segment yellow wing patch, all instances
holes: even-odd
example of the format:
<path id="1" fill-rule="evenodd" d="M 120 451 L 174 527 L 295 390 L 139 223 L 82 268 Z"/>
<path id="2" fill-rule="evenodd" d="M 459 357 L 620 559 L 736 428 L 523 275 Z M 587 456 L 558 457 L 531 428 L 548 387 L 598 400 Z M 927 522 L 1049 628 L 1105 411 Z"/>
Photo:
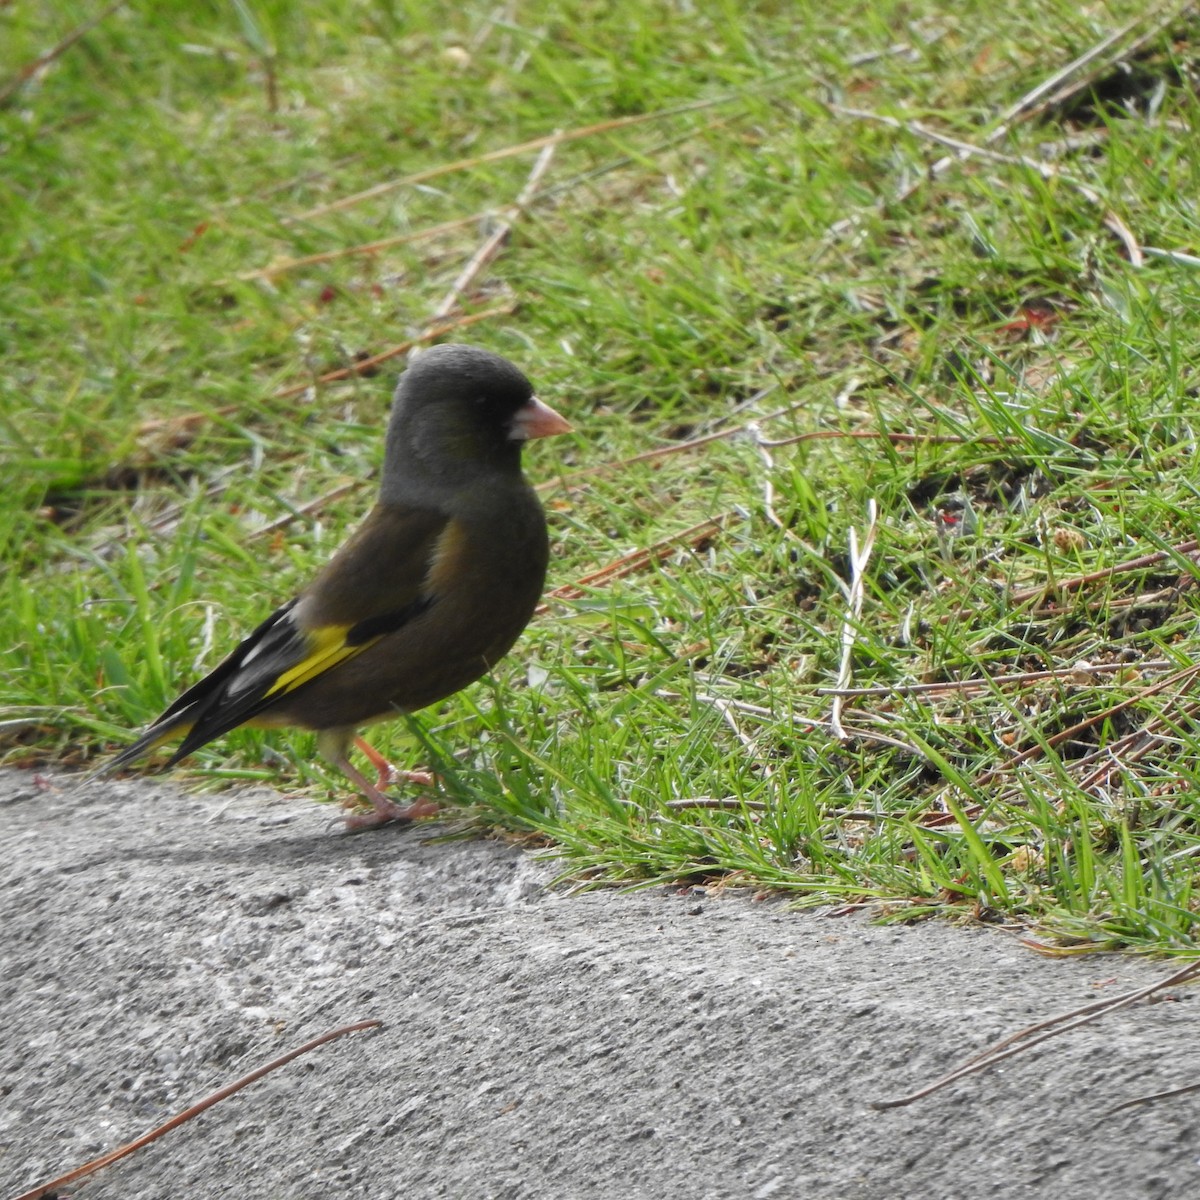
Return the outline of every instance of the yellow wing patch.
<path id="1" fill-rule="evenodd" d="M 349 625 L 324 626 L 309 632 L 306 637 L 309 645 L 308 653 L 298 664 L 281 673 L 264 695 L 269 696 L 289 693 L 305 683 L 364 651 L 378 641 L 378 636 L 352 645 L 346 643 L 346 635 L 353 626 Z"/>

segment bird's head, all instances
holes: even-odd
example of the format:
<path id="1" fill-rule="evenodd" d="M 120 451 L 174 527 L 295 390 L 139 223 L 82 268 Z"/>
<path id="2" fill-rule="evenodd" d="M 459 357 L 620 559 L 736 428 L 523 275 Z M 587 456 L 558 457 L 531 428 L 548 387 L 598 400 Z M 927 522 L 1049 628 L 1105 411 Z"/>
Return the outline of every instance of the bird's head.
<path id="1" fill-rule="evenodd" d="M 481 348 L 462 344 L 444 344 L 427 349 L 408 366 L 397 388 L 388 431 L 381 499 L 408 499 L 407 488 L 404 481 L 420 476 L 452 482 L 486 471 L 520 473 L 520 448 L 527 440 L 570 431 L 571 426 L 549 406 L 538 400 L 527 377 L 507 359 Z"/>

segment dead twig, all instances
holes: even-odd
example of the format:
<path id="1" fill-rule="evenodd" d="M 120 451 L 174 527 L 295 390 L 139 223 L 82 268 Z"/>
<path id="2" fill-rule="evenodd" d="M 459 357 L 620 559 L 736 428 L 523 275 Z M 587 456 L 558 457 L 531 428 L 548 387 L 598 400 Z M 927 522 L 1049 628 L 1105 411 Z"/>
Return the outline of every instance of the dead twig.
<path id="1" fill-rule="evenodd" d="M 869 729 L 843 724 L 839 726 L 847 739 L 871 741 L 907 752 L 918 758 L 926 758 L 925 754 L 912 744 L 886 734 Z M 759 717 L 776 720 L 778 715 L 770 709 L 740 701 L 722 699 L 721 703 L 736 711 Z M 793 728 L 806 732 L 817 729 L 822 729 L 832 733 L 834 728 L 832 721 L 813 717 L 804 717 L 792 722 Z M 881 720 L 872 714 L 855 710 L 856 714 L 869 720 Z M 715 698 L 708 694 L 697 693 L 697 699 L 712 702 Z M 710 677 L 698 671 L 695 678 L 710 681 Z M 843 709 L 843 716 L 850 711 Z M 853 689 L 846 689 L 848 694 Z"/>
<path id="2" fill-rule="evenodd" d="M 1025 122 L 1033 119 L 1096 81 L 1102 72 L 1123 56 L 1134 53 L 1190 8 L 1193 4 L 1189 0 L 1174 13 L 1168 13 L 1164 19 L 1157 19 L 1170 6 L 1165 5 L 1155 12 L 1142 14 L 1104 38 L 1026 93 L 998 117 L 999 123 L 984 139 L 985 146 L 991 146 L 1008 135 L 1015 121 Z M 938 178 L 963 155 L 943 157 L 933 164 L 925 176 L 916 180 L 905 189 L 901 198 L 911 195 L 925 180 Z M 1148 28 L 1130 44 L 1122 47 L 1117 53 L 1107 57 L 1109 51 L 1124 41 L 1133 30 L 1150 21 Z M 1068 86 L 1053 91 L 1059 84 L 1090 67 L 1088 71 Z M 1077 181 L 1068 179 L 1069 183 L 1087 192 L 1092 192 Z M 1098 203 L 1096 193 L 1088 197 Z"/>
<path id="3" fill-rule="evenodd" d="M 1022 156 L 1001 155 L 989 148 L 1008 135 L 1016 121 L 1026 122 L 1061 103 L 1095 81 L 1102 72 L 1122 57 L 1135 53 L 1195 6 L 1190 1 L 1181 5 L 1162 5 L 1156 10 L 1141 15 L 1110 34 L 1037 85 L 997 117 L 999 123 L 984 137 L 982 146 L 962 141 L 929 129 L 917 122 L 903 122 L 885 115 L 826 103 L 831 112 L 907 130 L 912 135 L 950 147 L 955 153 L 943 156 L 899 191 L 896 201 L 906 200 L 927 181 L 938 179 L 953 165 L 970 157 L 1019 164 L 1038 173 L 1043 178 L 1058 177 L 1092 204 L 1105 209 L 1104 224 L 1120 239 L 1133 266 L 1142 266 L 1142 251 L 1134 235 L 1094 189 L 1050 164 Z M 1143 32 L 1130 43 L 1122 45 L 1132 32 L 1145 25 Z M 1063 81 L 1079 75 L 1069 86 L 1060 88 Z"/>
<path id="4" fill-rule="evenodd" d="M 285 528 L 294 521 L 323 509 L 329 504 L 365 485 L 367 481 L 363 479 L 356 479 L 343 484 L 316 498 L 292 509 L 278 518 L 251 532 L 249 536 L 255 538 L 267 536 Z"/>
<path id="5" fill-rule="evenodd" d="M 1152 1093 L 1126 1101 L 1113 1107 L 1101 1114 L 1101 1117 L 1107 1117 L 1123 1110 L 1152 1102 L 1161 1099 L 1176 1097 L 1200 1090 L 1200 1083 L 1198 1083 Z"/>
<path id="6" fill-rule="evenodd" d="M 1145 726 L 1077 760 L 1071 764 L 1072 773 L 1076 774 L 1100 761 L 1099 767 L 1078 780 L 1077 786 L 1083 791 L 1089 791 L 1105 783 L 1113 773 L 1141 760 L 1169 736 L 1167 722 L 1160 716 L 1147 722 Z M 1178 703 L 1172 706 L 1172 724 L 1176 726 L 1195 719 L 1200 713 L 1200 702 Z"/>
<path id="7" fill-rule="evenodd" d="M 561 484 L 569 489 L 575 486 L 576 481 L 598 474 L 625 469 L 630 466 L 693 450 L 719 441 L 726 440 L 749 433 L 752 425 L 794 413 L 807 406 L 807 402 L 800 402 L 757 417 L 752 421 L 685 441 L 651 449 L 626 458 L 591 465 L 541 485 L 539 489 L 547 489 Z M 767 446 L 781 444 L 768 442 Z"/>
<path id="8" fill-rule="evenodd" d="M 426 329 L 418 335 L 386 350 L 356 362 L 350 366 L 325 373 L 308 382 L 283 388 L 273 393 L 273 399 L 286 399 L 302 394 L 315 386 L 338 381 L 368 373 L 381 363 L 409 352 L 414 347 L 497 316 L 511 315 L 516 309 L 516 303 L 510 303 L 460 317 L 453 321 Z"/>
<path id="9" fill-rule="evenodd" d="M 587 589 L 602 586 L 615 579 L 624 577 L 663 559 L 682 545 L 692 546 L 722 531 L 728 522 L 738 517 L 737 512 L 732 510 L 713 518 L 707 519 L 679 533 L 671 535 L 648 547 L 627 553 L 611 563 L 568 584 L 562 585 L 546 594 L 546 600 L 534 611 L 537 616 L 549 611 L 550 601 L 578 599 L 586 595 Z"/>
<path id="10" fill-rule="evenodd" d="M 988 135 L 987 142 L 991 143 L 1005 136 L 1010 130 L 1009 122 L 1019 116 L 1022 121 L 1031 120 L 1058 106 L 1096 82 L 1102 72 L 1121 59 L 1137 54 L 1152 40 L 1195 7 L 1193 0 L 1178 5 L 1164 4 L 1158 10 L 1142 14 L 1102 40 L 1026 94 L 999 117 L 1001 124 Z M 1143 32 L 1127 44 L 1119 45 L 1132 32 L 1145 22 L 1151 22 Z M 1093 68 L 1065 86 L 1057 86 L 1088 67 Z M 1106 57 L 1107 52 L 1118 45 L 1116 54 Z"/>
<path id="11" fill-rule="evenodd" d="M 716 798 L 712 797 L 697 797 L 667 801 L 664 807 L 674 810 L 702 809 L 707 810 L 734 811 L 744 810 L 763 812 L 769 808 L 764 802 L 742 800 L 735 797 Z"/>
<path id="12" fill-rule="evenodd" d="M 907 132 L 920 139 L 948 147 L 956 151 L 956 155 L 943 158 L 929 170 L 933 174 L 940 167 L 973 158 L 1027 169 L 1046 179 L 1059 179 L 1074 189 L 1090 203 L 1103 208 L 1103 200 L 1098 192 L 1054 163 L 1021 155 L 1007 154 L 944 134 L 917 121 L 903 121 L 885 114 L 828 103 L 830 113 L 862 121 L 868 121 Z"/>
<path id="13" fill-rule="evenodd" d="M 926 757 L 918 748 L 897 738 L 869 729 L 842 724 L 848 739 L 871 741 L 904 751 L 920 758 Z M 720 703 L 734 711 L 775 721 L 778 717 L 774 710 L 742 701 L 722 698 Z M 793 722 L 793 728 L 801 732 L 819 729 L 830 731 L 832 722 L 818 718 L 805 717 Z M 681 699 L 681 693 L 666 689 L 658 689 L 654 695 L 669 699 Z M 692 654 L 709 650 L 708 643 L 698 643 L 688 649 Z M 711 694 L 697 693 L 695 699 L 712 703 L 715 699 Z M 711 682 L 712 677 L 706 673 L 697 671 L 694 677 L 699 681 Z M 873 714 L 861 713 L 860 715 L 869 719 L 878 720 Z M 676 658 L 690 656 L 687 651 L 679 653 Z"/>
<path id="14" fill-rule="evenodd" d="M 106 19 L 125 5 L 126 0 L 115 0 L 109 6 L 78 26 L 47 51 L 31 63 L 22 68 L 10 79 L 0 87 L 0 106 L 5 104 L 31 79 L 35 77 Z"/>
<path id="15" fill-rule="evenodd" d="M 1139 671 L 1172 666 L 1171 659 L 1153 659 L 1132 664 L 1126 662 L 1098 664 L 1083 663 L 1071 664 L 1057 669 L 917 684 L 839 689 L 826 687 L 817 687 L 814 694 L 826 696 L 840 695 L 850 698 L 877 697 L 899 697 L 985 689 L 1015 684 L 1019 685 L 1049 680 L 1074 681 L 1074 677 L 1118 672 L 1135 668 Z"/>
<path id="16" fill-rule="evenodd" d="M 1134 235 L 1119 215 L 1114 210 L 1107 210 L 1103 219 L 1103 224 L 1118 238 L 1125 250 L 1130 264 L 1137 269 L 1144 266 L 1145 257 L 1141 247 Z"/>
<path id="17" fill-rule="evenodd" d="M 846 66 L 855 67 L 869 64 L 887 57 L 912 55 L 913 47 L 911 43 L 895 43 L 889 47 L 881 50 L 861 52 L 846 59 Z"/>
<path id="18" fill-rule="evenodd" d="M 749 422 L 692 439 L 642 452 L 624 459 L 595 464 L 540 485 L 539 491 L 562 485 L 569 491 L 576 486 L 576 481 L 598 474 L 624 469 L 629 466 L 691 451 L 715 442 L 731 439 L 743 434 L 753 436 L 755 425 L 794 413 L 808 406 L 807 400 L 760 416 Z M 817 430 L 781 439 L 755 438 L 757 448 L 773 449 L 818 440 L 885 440 L 897 445 L 924 444 L 937 445 L 946 444 L 1010 445 L 1019 443 L 1020 439 L 991 436 L 926 435 L 906 433 L 852 430 Z"/>
<path id="19" fill-rule="evenodd" d="M 1143 253 L 1149 256 L 1164 258 L 1179 264 L 1193 268 L 1200 267 L 1200 257 L 1179 251 L 1150 246 L 1142 246 Z"/>
<path id="20" fill-rule="evenodd" d="M 1182 557 L 1200 551 L 1200 538 L 1176 544 L 1164 550 L 1145 554 L 1101 570 L 1039 586 L 1019 589 L 1009 594 L 1010 603 L 1021 603 L 1027 600 L 1042 597 L 1051 592 L 1069 592 L 1106 579 L 1118 574 L 1154 565 L 1174 557 Z"/>
<path id="21" fill-rule="evenodd" d="M 748 422 L 747 430 L 753 438 L 764 468 L 763 475 L 763 507 L 769 521 L 787 537 L 795 540 L 795 535 L 777 514 L 774 507 L 774 486 L 771 474 L 774 469 L 774 460 L 768 447 L 764 443 L 758 421 Z"/>
<path id="22" fill-rule="evenodd" d="M 697 694 L 696 698 L 703 703 L 709 703 L 718 711 L 725 722 L 746 751 L 751 755 L 754 761 L 758 761 L 757 748 L 754 739 L 743 731 L 735 715 L 735 705 L 723 698 L 707 694 Z M 768 777 L 773 772 L 769 764 L 762 764 Z"/>
<path id="23" fill-rule="evenodd" d="M 761 444 L 769 449 L 797 444 L 808 441 L 845 439 L 860 440 L 885 440 L 898 445 L 920 444 L 943 445 L 969 444 L 974 445 L 1020 445 L 1023 439 L 1012 437 L 918 434 L 887 431 L 870 431 L 818 430 L 778 440 L 764 440 Z"/>
<path id="24" fill-rule="evenodd" d="M 541 180 L 549 168 L 560 139 L 549 141 L 541 151 L 522 190 L 504 218 L 497 223 L 496 227 L 474 254 L 452 285 L 449 291 L 430 318 L 431 322 L 442 322 L 455 310 L 462 295 L 496 256 L 509 237 L 516 219 L 524 214 L 536 193 Z"/>
<path id="25" fill-rule="evenodd" d="M 485 210 L 410 232 L 356 245 L 275 262 L 265 267 L 237 275 L 236 279 L 247 282 L 263 279 L 271 279 L 280 274 L 309 266 L 318 265 L 348 257 L 372 255 L 389 248 L 439 236 L 493 217 L 503 218 L 513 211 L 510 206 L 499 210 Z"/>
<path id="26" fill-rule="evenodd" d="M 561 131 L 486 153 L 446 163 L 378 184 L 357 193 L 284 219 L 284 225 L 307 221 L 334 212 L 341 211 L 406 186 L 427 182 L 432 179 L 541 149 L 547 146 L 570 142 L 728 103 L 741 98 L 738 94 L 693 102 L 667 109 L 607 120 L 571 130 Z"/>
<path id="27" fill-rule="evenodd" d="M 312 265 L 318 265 L 348 257 L 371 255 L 391 247 L 428 239 L 488 220 L 502 220 L 512 214 L 512 205 L 498 210 L 491 208 L 420 229 L 371 242 L 279 261 L 234 277 L 240 281 L 269 280 L 280 274 Z M 633 156 L 623 155 L 540 190 L 528 200 L 527 208 L 570 191 L 578 185 L 601 177 L 633 162 Z M 646 157 L 651 158 L 665 150 L 741 119 L 744 114 L 733 114 L 703 124 L 680 135 L 666 139 L 644 150 Z M 282 190 L 295 185 L 295 181 L 290 181 L 270 191 Z M 228 201 L 227 205 L 245 203 L 245 198 Z M 228 280 L 214 282 L 214 286 L 228 286 Z M 461 160 L 466 164 L 475 160 Z"/>
<path id="28" fill-rule="evenodd" d="M 1135 695 L 1079 722 L 1040 742 L 1035 743 L 998 766 L 977 777 L 975 781 L 975 787 L 981 787 L 1029 760 L 1095 726 L 1104 722 L 1153 695 L 1168 688 L 1174 684 L 1190 680 L 1200 673 L 1200 664 L 1181 670 L 1154 684 L 1142 689 Z"/>
<path id="29" fill-rule="evenodd" d="M 1051 1038 L 1091 1022 L 1108 1013 L 1131 1005 L 1165 988 L 1186 982 L 1200 975 L 1200 961 L 1193 961 L 1159 982 L 1049 1018 L 1020 1030 L 966 1061 L 962 1066 L 917 1091 L 896 1099 L 870 1102 L 873 1109 L 882 1110 L 909 1105 L 966 1076 L 982 1071 L 998 1062 L 1023 1052 Z"/>
<path id="30" fill-rule="evenodd" d="M 1110 612 L 1129 611 L 1177 601 L 1186 589 L 1179 584 L 1149 592 L 1118 598 L 1104 597 L 1088 600 L 1081 603 L 1080 608 L 1092 612 L 1101 611 Z M 1036 617 L 1061 615 L 1063 610 L 1060 606 L 1050 603 L 1034 608 L 1028 615 Z M 1185 582 L 1190 585 L 1192 581 Z"/>
<path id="31" fill-rule="evenodd" d="M 277 1058 L 231 1084 L 208 1096 L 150 1132 L 119 1148 L 63 1175 L 17 1196 L 14 1200 L 37 1200 L 130 1155 L 254 1082 L 297 1058 L 329 1042 L 354 1032 L 383 1026 L 381 1020 L 372 1019 L 355 1023 L 326 1033 Z"/>
<path id="32" fill-rule="evenodd" d="M 892 736 L 858 726 L 846 725 L 843 720 L 840 725 L 843 739 L 851 741 L 869 741 L 903 751 L 918 759 L 928 761 L 928 754 L 913 744 Z M 815 727 L 826 727 L 833 733 L 833 723 L 809 718 L 807 723 Z"/>

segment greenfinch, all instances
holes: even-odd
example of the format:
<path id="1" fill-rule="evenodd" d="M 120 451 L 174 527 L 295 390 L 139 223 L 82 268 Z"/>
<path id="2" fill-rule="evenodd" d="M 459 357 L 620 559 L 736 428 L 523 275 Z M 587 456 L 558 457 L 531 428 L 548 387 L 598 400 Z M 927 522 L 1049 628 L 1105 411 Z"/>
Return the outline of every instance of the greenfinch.
<path id="1" fill-rule="evenodd" d="M 386 760 L 356 734 L 360 727 L 434 704 L 480 678 L 510 649 L 531 618 L 543 588 L 549 554 L 547 527 L 541 503 L 521 472 L 521 448 L 525 441 L 570 431 L 569 423 L 535 396 L 530 382 L 516 366 L 494 353 L 469 345 L 443 344 L 418 355 L 400 378 L 388 426 L 378 500 L 363 522 L 309 586 L 267 618 L 212 671 L 173 702 L 136 741 L 105 766 L 104 773 L 123 767 L 172 738 L 183 736 L 167 766 L 235 728 L 293 726 L 316 731 L 318 748 L 357 788 L 372 810 L 346 817 L 353 830 L 435 813 L 429 798 L 401 807 L 381 790 L 396 776 Z M 348 759 L 355 742 L 379 772 L 378 784 L 371 783 Z M 430 777 L 409 773 L 408 779 L 427 783 Z"/>

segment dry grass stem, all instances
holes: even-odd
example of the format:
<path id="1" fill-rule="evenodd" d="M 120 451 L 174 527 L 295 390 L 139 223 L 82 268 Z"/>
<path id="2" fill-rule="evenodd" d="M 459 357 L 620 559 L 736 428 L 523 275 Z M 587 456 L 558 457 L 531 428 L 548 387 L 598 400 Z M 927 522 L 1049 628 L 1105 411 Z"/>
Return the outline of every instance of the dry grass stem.
<path id="1" fill-rule="evenodd" d="M 236 278 L 241 281 L 269 280 L 288 272 L 310 266 L 333 262 L 347 257 L 368 256 L 390 248 L 436 237 L 493 218 L 503 219 L 513 210 L 509 207 L 498 210 L 484 210 L 410 232 L 356 245 L 275 262 L 265 267 L 240 274 Z"/>
<path id="2" fill-rule="evenodd" d="M 106 8 L 74 29 L 51 48 L 35 60 L 19 70 L 16 74 L 0 87 L 0 106 L 5 104 L 30 80 L 35 78 L 57 59 L 105 20 L 125 5 L 128 0 L 116 0 Z"/>
<path id="3" fill-rule="evenodd" d="M 273 393 L 273 399 L 285 399 L 300 395 L 317 386 L 340 381 L 372 372 L 374 368 L 384 362 L 407 353 L 417 346 L 493 318 L 510 315 L 517 309 L 514 302 L 463 316 L 453 321 L 427 329 L 417 336 L 391 347 L 386 350 L 357 362 L 350 366 L 325 373 L 306 383 L 288 386 Z"/>
<path id="4" fill-rule="evenodd" d="M 586 595 L 587 589 L 602 586 L 618 578 L 622 578 L 666 557 L 674 550 L 684 545 L 694 545 L 711 537 L 723 530 L 728 522 L 736 518 L 738 514 L 731 511 L 703 521 L 681 532 L 665 538 L 646 548 L 633 551 L 569 584 L 562 585 L 546 594 L 547 599 L 536 610 L 537 616 L 549 611 L 550 601 L 579 599 Z"/>
<path id="5" fill-rule="evenodd" d="M 1151 1093 L 1126 1101 L 1111 1108 L 1100 1116 L 1107 1117 L 1126 1109 L 1143 1105 L 1162 1099 L 1172 1098 L 1200 1091 L 1200 1083 L 1175 1088 Z"/>
<path id="6" fill-rule="evenodd" d="M 1200 673 L 1200 663 L 1180 671 L 1154 684 L 1142 689 L 1135 695 L 1098 713 L 1092 715 L 1027 748 L 1003 763 L 977 777 L 975 781 L 975 787 L 982 787 L 1026 762 L 1106 721 L 1177 683 L 1189 681 Z"/>
<path id="7" fill-rule="evenodd" d="M 728 103 L 740 97 L 723 96 L 645 113 L 607 120 L 565 131 L 560 131 L 480 155 L 459 159 L 385 182 L 343 198 L 284 219 L 285 224 L 309 221 L 333 212 L 338 212 L 404 187 L 427 182 L 432 179 L 541 149 L 552 144 L 566 143 Z"/>
<path id="8" fill-rule="evenodd" d="M 382 1026 L 382 1021 L 373 1019 L 355 1023 L 326 1033 L 281 1056 L 198 1102 L 148 1133 L 117 1149 L 63 1175 L 19 1195 L 13 1200 L 39 1200 L 67 1185 L 92 1174 L 134 1153 L 268 1074 L 329 1042 L 351 1033 Z"/>
<path id="9" fill-rule="evenodd" d="M 856 531 L 852 526 L 849 532 L 850 579 L 848 587 L 843 588 L 847 606 L 842 625 L 841 640 L 841 656 L 836 689 L 845 689 L 849 684 L 852 674 L 852 657 L 863 606 L 865 581 L 864 573 L 872 552 L 878 528 L 878 510 L 875 498 L 868 500 L 868 529 L 860 550 Z M 839 694 L 834 694 L 830 723 L 833 736 L 840 741 L 845 741 L 848 735 L 840 720 L 845 698 Z"/>
<path id="10" fill-rule="evenodd" d="M 1020 1030 L 966 1061 L 962 1066 L 917 1091 L 897 1099 L 872 1102 L 871 1107 L 880 1110 L 906 1106 L 964 1077 L 982 1071 L 999 1062 L 1023 1052 L 1045 1041 L 1096 1020 L 1107 1013 L 1129 1006 L 1165 988 L 1187 982 L 1200 975 L 1200 962 L 1193 961 L 1161 981 L 1112 998 L 1096 1002 L 1037 1023 Z"/>
<path id="11" fill-rule="evenodd" d="M 1111 567 L 1047 584 L 1017 590 L 1009 594 L 1010 601 L 1015 605 L 1030 599 L 1041 598 L 1049 593 L 1073 591 L 1093 583 L 1102 581 L 1118 574 L 1151 566 L 1175 557 L 1193 556 L 1200 548 L 1200 540 L 1192 539 L 1175 545 L 1165 550 L 1153 552 L 1120 562 Z"/>
<path id="12" fill-rule="evenodd" d="M 314 499 L 297 506 L 293 510 L 286 513 L 251 532 L 250 537 L 257 538 L 268 536 L 287 527 L 295 521 L 323 510 L 329 505 L 366 485 L 367 479 L 355 479 L 342 484 Z"/>
<path id="13" fill-rule="evenodd" d="M 1012 121 L 1018 117 L 1023 121 L 1034 119 L 1055 108 L 1097 82 L 1103 73 L 1120 60 L 1131 58 L 1164 30 L 1195 8 L 1193 0 L 1187 0 L 1182 4 L 1164 4 L 1155 9 L 1140 15 L 1101 40 L 1023 96 L 1000 116 L 1000 125 L 989 134 L 986 141 L 991 144 L 1007 135 Z M 1140 26 L 1145 26 L 1141 34 L 1126 45 L 1120 44 Z M 1058 86 L 1087 67 L 1092 67 L 1065 86 Z M 1109 51 L 1117 47 L 1117 53 L 1108 56 Z"/>
<path id="14" fill-rule="evenodd" d="M 768 806 L 763 802 L 742 800 L 735 797 L 696 797 L 666 801 L 664 807 L 674 810 L 703 809 L 707 810 L 734 811 L 745 810 L 763 812 L 768 810 Z"/>
<path id="15" fill-rule="evenodd" d="M 850 698 L 925 695 L 989 689 L 1009 685 L 1020 685 L 1048 680 L 1075 682 L 1077 676 L 1087 676 L 1128 671 L 1131 664 L 1123 662 L 1097 664 L 1085 663 L 1068 664 L 1057 669 L 916 684 L 842 689 L 823 687 L 814 688 L 816 695 L 840 695 Z M 1172 660 L 1153 659 L 1137 662 L 1137 670 L 1142 671 L 1173 666 Z"/>
<path id="16" fill-rule="evenodd" d="M 462 295 L 469 289 L 488 264 L 493 260 L 510 236 L 514 223 L 525 211 L 536 194 L 540 182 L 549 168 L 558 145 L 558 139 L 548 142 L 541 150 L 522 190 L 516 200 L 466 265 L 430 318 L 431 322 L 444 322 L 456 308 Z"/>
<path id="17" fill-rule="evenodd" d="M 960 444 L 983 445 L 1020 445 L 1022 440 L 1014 437 L 944 435 L 905 433 L 901 432 L 850 430 L 821 430 L 809 432 L 778 440 L 763 440 L 760 444 L 771 449 L 819 440 L 885 440 L 897 445 L 919 444 L 930 445 L 956 445 Z"/>

